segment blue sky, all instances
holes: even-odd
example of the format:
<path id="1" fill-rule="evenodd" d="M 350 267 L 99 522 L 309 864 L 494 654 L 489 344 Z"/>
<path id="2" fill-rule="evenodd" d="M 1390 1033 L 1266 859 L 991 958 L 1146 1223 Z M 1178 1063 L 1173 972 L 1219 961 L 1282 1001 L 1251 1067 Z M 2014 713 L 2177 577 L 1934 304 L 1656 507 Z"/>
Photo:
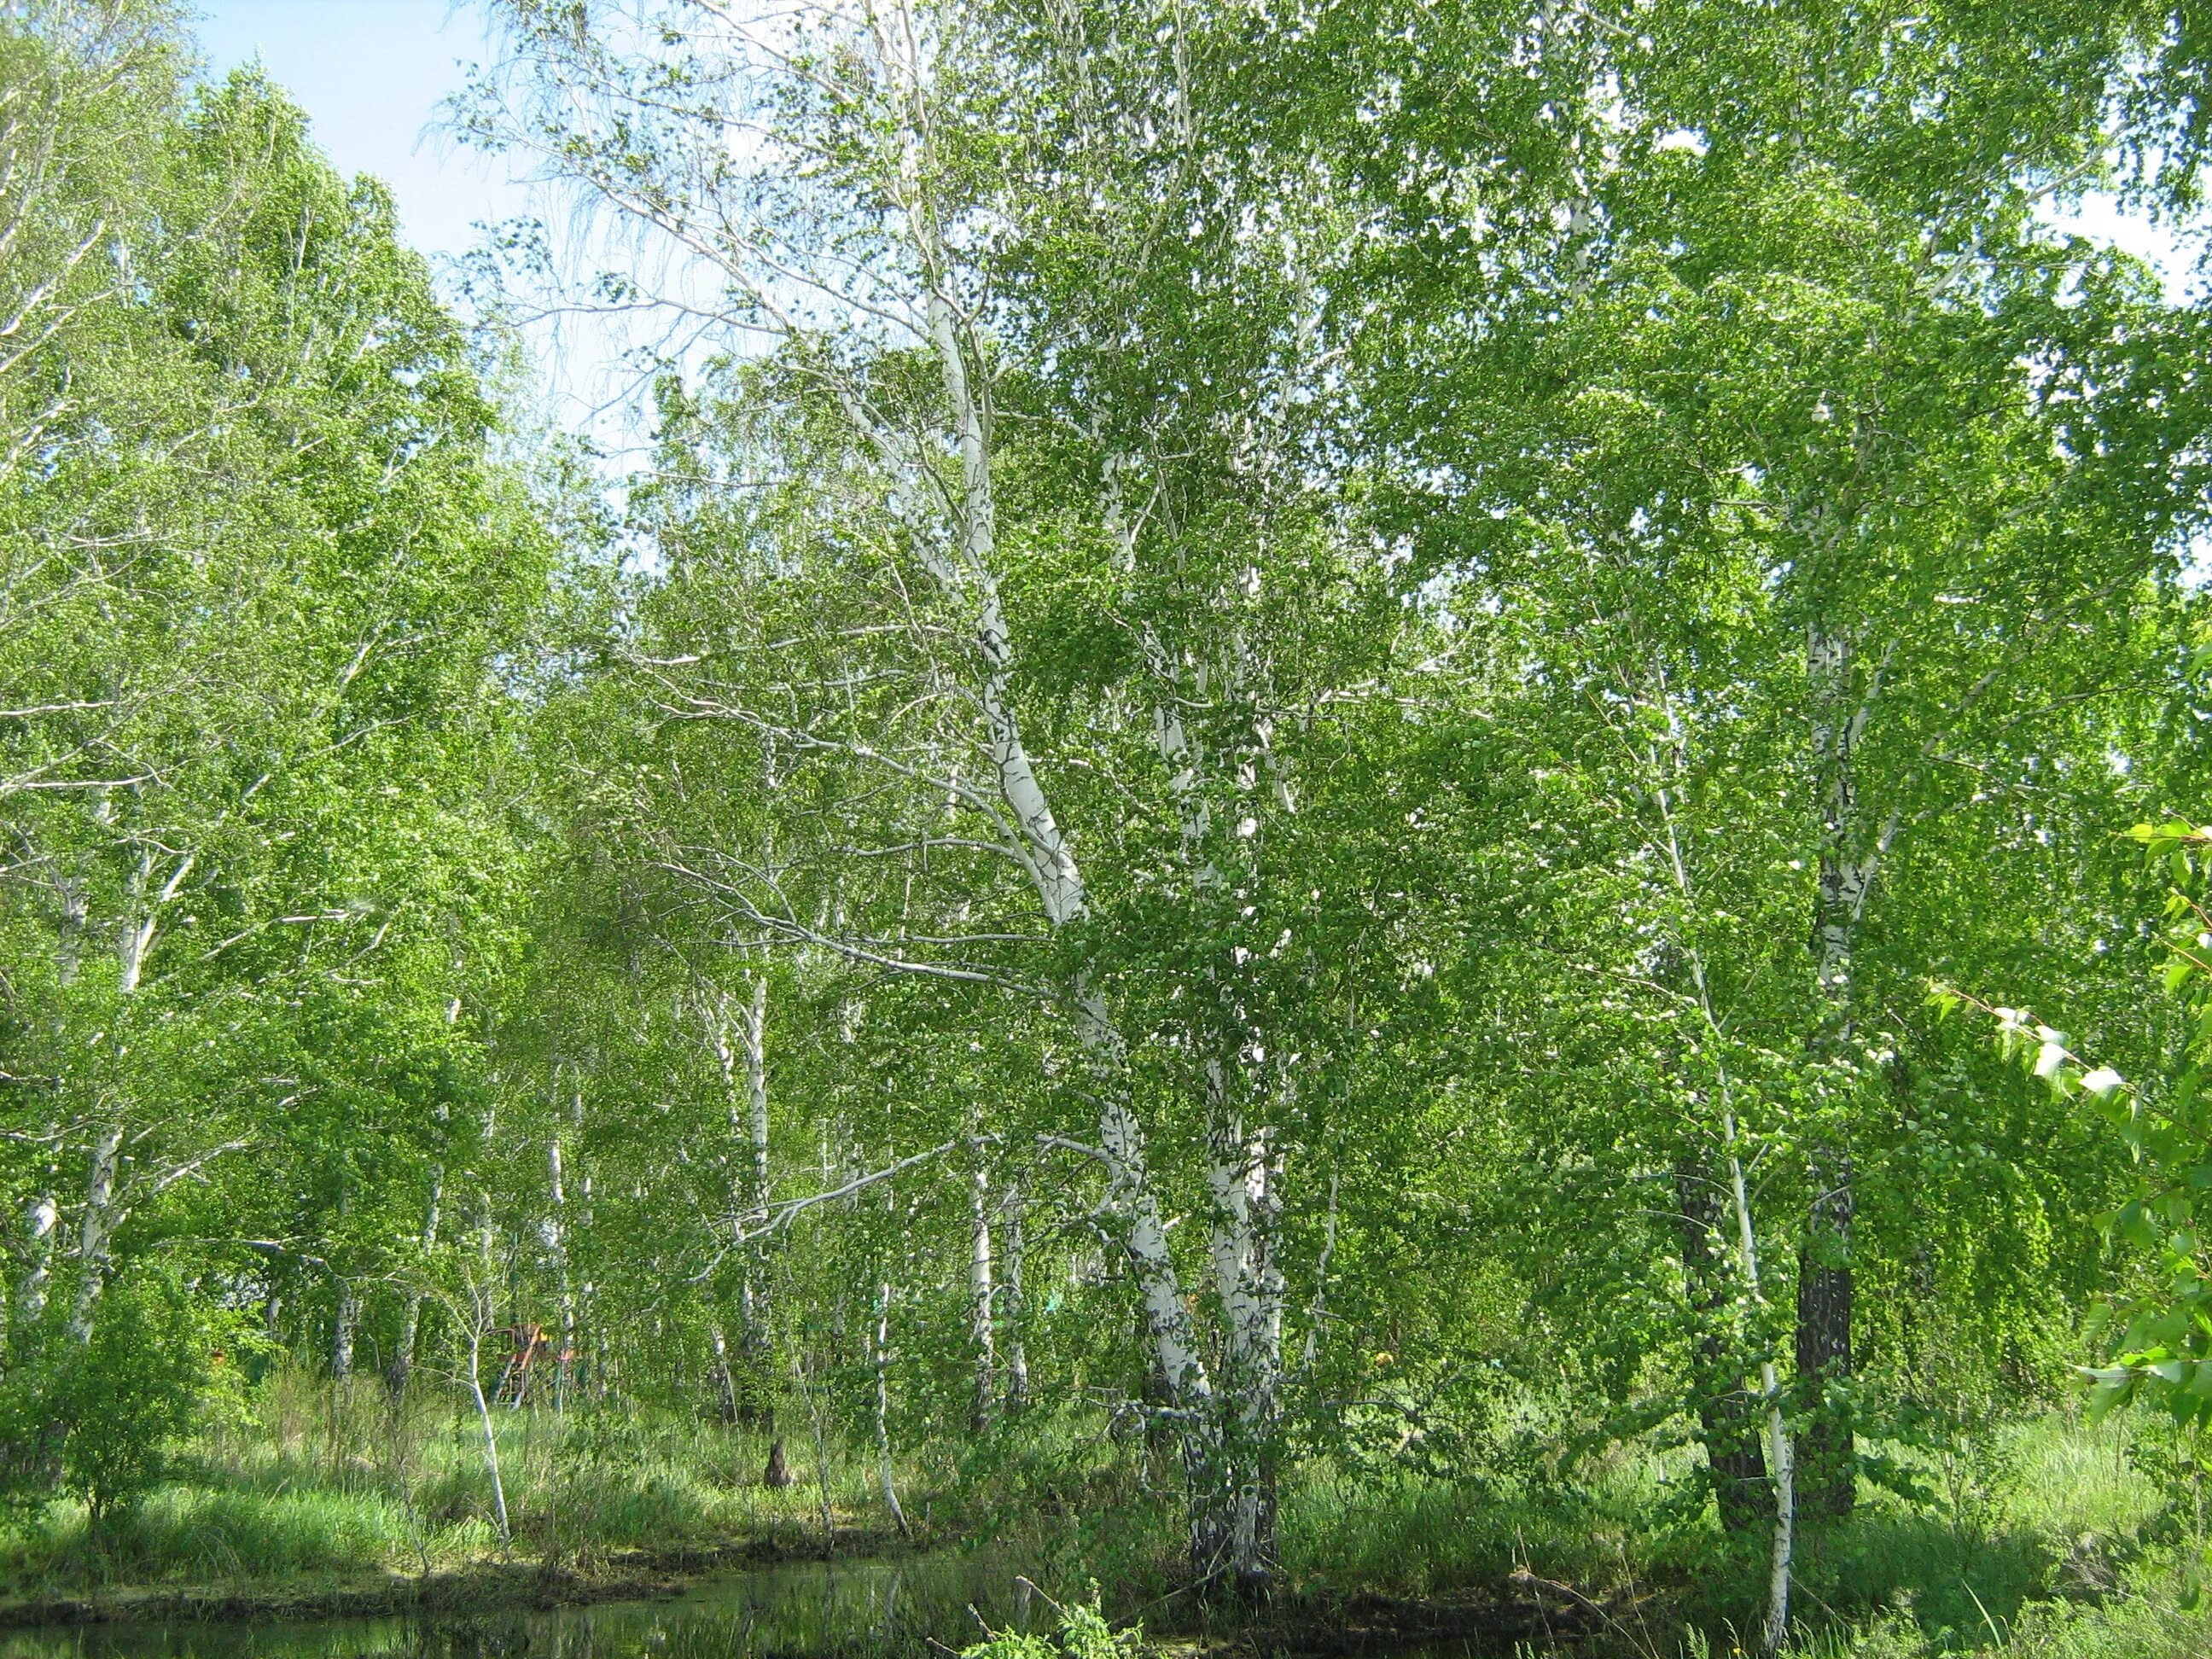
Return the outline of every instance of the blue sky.
<path id="1" fill-rule="evenodd" d="M 528 210 L 529 192 L 510 179 L 505 163 L 459 149 L 434 131 L 440 100 L 463 85 L 465 64 L 485 60 L 490 52 L 479 10 L 440 0 L 200 0 L 196 33 L 211 73 L 218 75 L 257 58 L 311 117 L 314 138 L 343 173 L 373 173 L 392 187 L 409 240 L 428 253 L 458 254 L 476 241 L 473 222 L 507 217 Z"/>
<path id="2" fill-rule="evenodd" d="M 441 131 L 441 101 L 465 85 L 469 66 L 495 56 L 481 6 L 444 0 L 198 0 L 193 32 L 210 76 L 258 60 L 310 118 L 312 138 L 344 174 L 373 173 L 392 188 L 406 238 L 439 267 L 482 240 L 477 228 L 540 209 L 539 197 L 507 161 L 461 148 Z M 623 343 L 618 327 L 601 319 L 570 317 L 532 331 L 545 413 L 567 426 L 581 426 L 617 450 L 635 437 L 622 410 L 635 379 L 617 368 Z"/>

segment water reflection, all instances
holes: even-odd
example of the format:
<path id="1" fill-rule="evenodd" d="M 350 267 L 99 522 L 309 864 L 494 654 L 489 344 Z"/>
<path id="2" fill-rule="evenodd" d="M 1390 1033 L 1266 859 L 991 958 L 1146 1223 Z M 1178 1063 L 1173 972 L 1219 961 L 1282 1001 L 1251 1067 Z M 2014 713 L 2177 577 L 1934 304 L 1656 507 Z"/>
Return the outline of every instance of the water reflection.
<path id="1" fill-rule="evenodd" d="M 250 1626 L 204 1622 L 0 1632 L 0 1659 L 861 1659 L 921 1650 L 929 1638 L 957 1648 L 978 1638 L 975 1607 L 995 1626 L 1027 1626 L 1029 1596 L 1013 1583 L 1018 1569 L 977 1558 L 797 1565 L 732 1575 L 675 1598 L 588 1607 Z"/>

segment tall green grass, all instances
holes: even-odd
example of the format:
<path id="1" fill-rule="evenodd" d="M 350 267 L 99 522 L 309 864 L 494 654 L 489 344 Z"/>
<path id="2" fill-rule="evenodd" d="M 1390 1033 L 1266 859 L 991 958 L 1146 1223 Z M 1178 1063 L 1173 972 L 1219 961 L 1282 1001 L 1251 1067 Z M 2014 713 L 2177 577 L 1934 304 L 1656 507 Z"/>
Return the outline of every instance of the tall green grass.
<path id="1" fill-rule="evenodd" d="M 766 1437 L 676 1414 L 635 1408 L 495 1411 L 512 1536 L 500 1542 L 479 1423 L 472 1414 L 429 1395 L 396 1408 L 373 1381 L 339 1387 L 280 1371 L 257 1389 L 250 1425 L 222 1429 L 184 1451 L 167 1484 L 94 1534 L 82 1505 L 58 1499 L 0 1535 L 0 1584 L 20 1595 L 122 1582 L 276 1582 L 320 1575 L 447 1571 L 486 1558 L 586 1566 L 616 1551 L 713 1549 L 770 1538 L 799 1543 L 820 1537 L 821 1504 L 810 1437 L 788 1443 L 796 1483 L 778 1490 L 763 1485 Z M 829 1494 L 835 1526 L 877 1528 L 883 1523 L 872 1463 L 832 1443 Z"/>
<path id="2" fill-rule="evenodd" d="M 2114 1424 L 2094 1429 L 2055 1416 L 2002 1426 L 1940 1454 L 1888 1449 L 1918 1478 L 1924 1502 L 1869 1489 L 1850 1522 L 1808 1530 L 1800 1545 L 1796 1604 L 1804 1651 L 1815 1659 L 1927 1659 L 1962 1653 L 2021 1659 L 2199 1659 L 2212 1653 L 2212 1614 L 2195 1610 L 2208 1542 L 2189 1458 L 2162 1425 Z M 1283 1498 L 1285 1567 L 1300 1588 L 1325 1594 L 1373 1588 L 1423 1595 L 1494 1587 L 1517 1568 L 1576 1586 L 1615 1607 L 1617 1621 L 1598 1650 L 1657 1659 L 1716 1659 L 1751 1650 L 1737 1632 L 1757 1631 L 1764 1586 L 1764 1538 L 1724 1540 L 1711 1514 L 1674 1501 L 1688 1471 L 1680 1452 L 1631 1452 L 1571 1480 L 1455 1483 L 1351 1475 L 1326 1467 L 1309 1468 Z"/>
<path id="3" fill-rule="evenodd" d="M 0 1535 L 0 1579 L 14 1594 L 65 1592 L 98 1583 L 281 1585 L 368 1574 L 421 1575 L 491 1560 L 591 1567 L 624 1550 L 705 1551 L 764 1540 L 817 1541 L 822 1524 L 811 1434 L 788 1437 L 797 1483 L 776 1491 L 763 1486 L 764 1437 L 679 1413 L 635 1407 L 496 1413 L 514 1537 L 498 1540 L 476 1417 L 427 1392 L 396 1410 L 374 1382 L 344 1387 L 279 1371 L 256 1390 L 252 1422 L 221 1430 L 188 1449 L 170 1484 L 94 1536 L 82 1507 L 58 1501 Z M 2206 1522 L 2194 1461 L 2165 1429 L 2146 1425 L 2089 1428 L 2055 1414 L 1964 1437 L 1942 1453 L 1890 1449 L 1922 1488 L 1918 1502 L 1869 1489 L 1849 1523 L 1809 1531 L 1801 1553 L 1798 1601 L 1805 1652 L 1817 1659 L 1927 1659 L 1966 1653 L 2000 1659 L 2172 1659 L 2212 1653 L 2212 1622 L 2192 1609 L 2205 1572 Z M 1631 1445 L 1584 1462 L 1455 1481 L 1316 1460 L 1300 1466 L 1280 1493 L 1285 1580 L 1310 1606 L 1370 1589 L 1403 1596 L 1509 1595 L 1517 1569 L 1574 1586 L 1619 1611 L 1599 1650 L 1650 1659 L 1722 1659 L 1759 1620 L 1762 1540 L 1725 1540 L 1708 1510 L 1690 1502 L 1691 1453 Z M 979 1549 L 1043 1583 L 1103 1584 L 1109 1609 L 1171 1630 L 1202 1619 L 1182 1581 L 1181 1521 L 1173 1461 L 1086 1415 L 1036 1413 L 990 1437 L 920 1445 L 895 1470 L 908 1513 L 937 1547 Z M 830 1442 L 830 1500 L 838 1531 L 888 1532 L 872 1447 Z"/>

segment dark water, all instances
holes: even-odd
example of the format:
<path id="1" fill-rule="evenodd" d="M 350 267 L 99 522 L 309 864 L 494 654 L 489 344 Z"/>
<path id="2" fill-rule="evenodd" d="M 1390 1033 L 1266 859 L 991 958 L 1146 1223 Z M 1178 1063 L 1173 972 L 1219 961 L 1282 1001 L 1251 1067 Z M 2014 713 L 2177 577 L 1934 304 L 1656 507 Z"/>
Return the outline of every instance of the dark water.
<path id="1" fill-rule="evenodd" d="M 981 1639 L 971 1603 L 996 1627 L 1044 1626 L 1051 1612 L 1014 1583 L 1019 1569 L 980 1558 L 919 1558 L 849 1564 L 797 1564 L 732 1574 L 672 1598 L 574 1607 L 252 1625 L 206 1622 L 40 1629 L 0 1632 L 0 1659 L 888 1659 L 888 1656 L 934 1653 L 930 1638 L 956 1649 Z"/>

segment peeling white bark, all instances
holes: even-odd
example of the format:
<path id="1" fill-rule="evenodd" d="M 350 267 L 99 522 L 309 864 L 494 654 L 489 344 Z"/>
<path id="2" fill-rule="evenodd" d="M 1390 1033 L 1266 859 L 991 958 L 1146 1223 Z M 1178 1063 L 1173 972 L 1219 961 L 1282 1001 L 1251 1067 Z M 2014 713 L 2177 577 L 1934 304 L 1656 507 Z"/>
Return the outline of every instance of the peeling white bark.
<path id="1" fill-rule="evenodd" d="M 105 1284 L 114 1216 L 115 1184 L 123 1133 L 120 1124 L 110 1123 L 100 1129 L 88 1171 L 86 1206 L 81 1224 L 78 1250 L 78 1279 L 70 1328 L 70 1337 L 81 1345 L 90 1342 L 94 1306 Z"/>
<path id="2" fill-rule="evenodd" d="M 1011 690 L 1015 657 L 999 592 L 988 370 L 981 340 L 954 288 L 954 262 L 926 191 L 928 166 L 922 68 L 914 55 L 912 19 L 897 11 L 898 38 L 883 41 L 888 65 L 906 78 L 896 187 L 908 245 L 916 258 L 929 336 L 945 388 L 960 467 L 949 557 L 941 559 L 936 574 L 971 606 L 979 678 L 975 688 L 986 749 L 1026 868 L 1048 925 L 1058 930 L 1085 916 L 1088 899 L 1079 867 L 1023 738 Z M 1073 1032 L 1098 1079 L 1099 1142 L 1109 1171 L 1103 1211 L 1117 1227 L 1137 1284 L 1158 1364 L 1178 1405 L 1205 1396 L 1211 1389 L 1193 1333 L 1146 1160 L 1143 1131 L 1124 1096 L 1123 1048 L 1103 997 L 1095 985 L 1079 978 L 1066 1000 Z"/>
<path id="3" fill-rule="evenodd" d="M 17 1329 L 26 1331 L 43 1317 L 51 1286 L 53 1252 L 60 1218 L 57 1198 L 51 1191 L 35 1194 L 26 1207 L 24 1225 L 27 1255 L 30 1264 L 18 1284 L 14 1317 Z"/>
<path id="4" fill-rule="evenodd" d="M 969 1291 L 971 1333 L 975 1355 L 975 1376 L 971 1421 L 979 1433 L 988 1429 L 995 1414 L 997 1370 L 994 1321 L 994 1261 L 988 1206 L 989 1176 L 979 1159 L 971 1178 Z"/>
<path id="5" fill-rule="evenodd" d="M 333 1380 L 342 1382 L 351 1375 L 354 1368 L 356 1340 L 361 1310 L 358 1291 L 350 1281 L 343 1282 L 333 1326 L 331 1366 Z"/>

